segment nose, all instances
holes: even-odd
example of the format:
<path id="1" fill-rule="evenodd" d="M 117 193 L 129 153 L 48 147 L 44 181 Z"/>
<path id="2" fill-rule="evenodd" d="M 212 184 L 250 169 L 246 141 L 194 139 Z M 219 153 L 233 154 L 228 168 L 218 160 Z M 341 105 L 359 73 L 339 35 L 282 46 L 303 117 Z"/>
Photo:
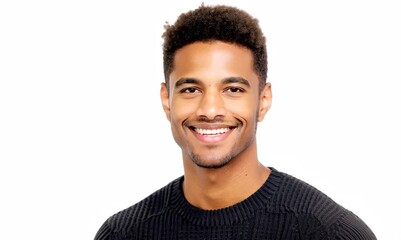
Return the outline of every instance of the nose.
<path id="1" fill-rule="evenodd" d="M 197 111 L 197 116 L 200 117 L 206 118 L 210 120 L 212 120 L 218 117 L 221 117 L 226 115 L 226 110 L 224 102 L 224 100 L 218 90 L 209 90 L 204 92 L 200 101 Z"/>

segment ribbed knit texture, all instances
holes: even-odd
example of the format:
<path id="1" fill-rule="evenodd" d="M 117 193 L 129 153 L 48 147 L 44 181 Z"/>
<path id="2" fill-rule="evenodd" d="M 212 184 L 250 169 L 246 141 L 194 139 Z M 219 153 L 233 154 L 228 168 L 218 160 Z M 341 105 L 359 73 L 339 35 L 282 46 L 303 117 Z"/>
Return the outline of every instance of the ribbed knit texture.
<path id="1" fill-rule="evenodd" d="M 273 169 L 266 183 L 259 190 L 244 201 L 227 208 L 216 210 L 204 210 L 194 207 L 186 201 L 181 188 L 183 177 L 177 179 L 138 203 L 110 217 L 101 227 L 94 240 L 172 239 L 176 240 L 201 239 L 215 240 L 266 239 L 324 239 L 365 240 L 376 239 L 373 233 L 364 222 L 351 212 L 347 210 L 313 187 L 289 175 Z"/>

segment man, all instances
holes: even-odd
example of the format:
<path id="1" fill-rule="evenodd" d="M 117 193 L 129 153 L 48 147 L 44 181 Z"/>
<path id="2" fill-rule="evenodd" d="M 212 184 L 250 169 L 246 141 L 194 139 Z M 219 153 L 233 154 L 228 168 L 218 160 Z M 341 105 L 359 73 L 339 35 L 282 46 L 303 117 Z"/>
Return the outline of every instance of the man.
<path id="1" fill-rule="evenodd" d="M 160 94 L 163 108 L 167 118 L 170 122 L 174 139 L 181 148 L 184 167 L 184 176 L 177 179 L 138 203 L 110 217 L 99 230 L 95 240 L 123 239 L 376 239 L 372 232 L 361 219 L 306 183 L 272 168 L 265 167 L 258 161 L 256 138 L 257 123 L 263 119 L 270 107 L 272 96 L 270 84 L 266 82 L 267 74 L 267 57 L 265 39 L 256 19 L 240 9 L 226 6 L 201 6 L 196 9 L 180 15 L 174 25 L 166 25 L 163 48 L 165 83 L 162 84 Z"/>

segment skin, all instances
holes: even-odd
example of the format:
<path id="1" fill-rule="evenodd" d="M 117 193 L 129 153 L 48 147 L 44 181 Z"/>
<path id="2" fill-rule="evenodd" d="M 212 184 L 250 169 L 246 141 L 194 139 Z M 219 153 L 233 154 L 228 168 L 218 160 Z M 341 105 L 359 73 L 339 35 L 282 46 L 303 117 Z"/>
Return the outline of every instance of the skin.
<path id="1" fill-rule="evenodd" d="M 185 46 L 177 51 L 174 60 L 174 68 L 169 77 L 169 89 L 162 83 L 160 94 L 163 108 L 167 118 L 170 122 L 174 139 L 181 148 L 184 166 L 184 176 L 183 189 L 185 197 L 193 205 L 204 210 L 219 209 L 233 205 L 244 200 L 258 190 L 268 178 L 271 171 L 260 163 L 257 156 L 256 131 L 258 122 L 262 120 L 270 107 L 272 95 L 270 83 L 266 84 L 263 90 L 259 92 L 259 79 L 253 67 L 253 59 L 252 52 L 244 47 L 219 41 L 197 42 Z"/>

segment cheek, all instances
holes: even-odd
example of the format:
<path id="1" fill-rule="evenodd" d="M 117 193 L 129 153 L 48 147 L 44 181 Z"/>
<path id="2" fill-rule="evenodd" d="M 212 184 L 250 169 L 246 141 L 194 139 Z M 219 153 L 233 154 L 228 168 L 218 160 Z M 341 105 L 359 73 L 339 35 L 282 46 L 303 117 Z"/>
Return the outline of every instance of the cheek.
<path id="1" fill-rule="evenodd" d="M 233 101 L 228 104 L 227 105 L 228 110 L 235 116 L 237 116 L 248 122 L 249 121 L 256 121 L 257 116 L 258 104 L 256 100 L 254 99 L 244 99 L 240 101 Z"/>
<path id="2" fill-rule="evenodd" d="M 171 121 L 173 121 L 175 125 L 179 125 L 184 121 L 190 117 L 192 115 L 193 115 L 196 110 L 196 105 L 190 101 L 177 100 L 173 99 L 171 103 Z"/>

